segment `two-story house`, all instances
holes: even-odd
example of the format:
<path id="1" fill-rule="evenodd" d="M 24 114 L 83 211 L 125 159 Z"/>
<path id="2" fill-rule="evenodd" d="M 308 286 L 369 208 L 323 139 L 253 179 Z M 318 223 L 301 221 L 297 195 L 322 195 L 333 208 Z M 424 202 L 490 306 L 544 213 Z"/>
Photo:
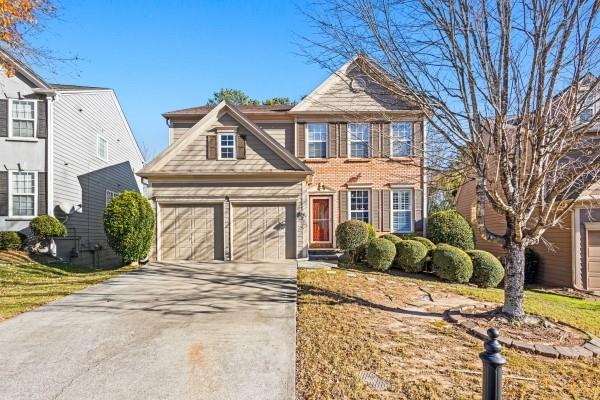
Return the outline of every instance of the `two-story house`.
<path id="1" fill-rule="evenodd" d="M 103 230 L 103 211 L 110 199 L 123 190 L 141 190 L 141 181 L 133 172 L 143 167 L 143 158 L 113 90 L 105 88 L 87 87 L 48 83 L 29 68 L 16 60 L 12 60 L 15 67 L 13 75 L 0 71 L 0 231 L 18 231 L 27 233 L 31 219 L 42 214 L 53 215 L 66 224 L 69 236 L 56 239 L 58 256 L 67 261 L 83 265 L 98 266 L 118 265 L 122 261 L 109 247 Z"/>
<path id="2" fill-rule="evenodd" d="M 386 91 L 364 73 L 359 62 L 371 62 L 359 56 L 345 64 L 296 105 L 256 106 L 236 107 L 225 102 L 213 107 L 202 106 L 163 113 L 169 125 L 169 147 L 137 174 L 148 179 L 149 195 L 156 209 L 157 225 L 154 260 L 209 260 L 213 259 L 246 260 L 277 258 L 306 258 L 310 248 L 333 248 L 335 244 L 335 228 L 340 222 L 353 219 L 371 223 L 379 232 L 423 232 L 426 206 L 426 186 L 423 162 L 425 121 L 423 115 L 414 107 Z"/>

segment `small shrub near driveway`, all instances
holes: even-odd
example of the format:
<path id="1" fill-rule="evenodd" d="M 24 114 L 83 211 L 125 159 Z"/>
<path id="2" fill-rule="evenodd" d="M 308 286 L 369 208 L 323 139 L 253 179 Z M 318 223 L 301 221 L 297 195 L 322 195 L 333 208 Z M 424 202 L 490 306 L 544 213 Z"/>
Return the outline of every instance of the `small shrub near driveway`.
<path id="1" fill-rule="evenodd" d="M 411 240 L 417 241 L 425 246 L 429 252 L 433 251 L 436 247 L 436 245 L 430 240 L 424 237 L 418 236 L 413 237 Z"/>
<path id="2" fill-rule="evenodd" d="M 339 224 L 336 229 L 336 235 L 337 247 L 352 254 L 354 254 L 358 247 L 368 241 L 369 233 L 367 224 L 361 221 L 349 220 Z"/>
<path id="3" fill-rule="evenodd" d="M 53 237 L 65 237 L 67 234 L 67 230 L 65 226 L 59 221 L 55 218 L 51 216 L 47 215 L 44 215 L 33 218 L 30 223 L 30 228 L 35 236 L 39 241 L 43 241 L 49 239 Z"/>
<path id="4" fill-rule="evenodd" d="M 396 248 L 393 243 L 388 240 L 380 238 L 377 238 L 370 241 L 367 250 L 367 263 L 373 268 L 382 271 L 389 269 L 393 262 L 396 254 Z"/>
<path id="5" fill-rule="evenodd" d="M 395 235 L 391 234 L 385 234 L 380 237 L 380 238 L 385 239 L 390 241 L 395 245 L 400 242 L 402 241 L 402 239 Z"/>
<path id="6" fill-rule="evenodd" d="M 468 221 L 459 213 L 454 210 L 447 210 L 433 213 L 429 216 L 427 226 L 427 236 L 435 244 L 443 243 L 458 247 L 464 250 L 474 250 L 474 236 L 472 228 Z"/>
<path id="7" fill-rule="evenodd" d="M 4 231 L 0 233 L 0 250 L 18 250 L 23 247 L 24 241 L 21 234 L 17 232 L 11 231 Z"/>
<path id="8" fill-rule="evenodd" d="M 488 252 L 480 250 L 471 250 L 466 252 L 471 258 L 473 265 L 473 274 L 470 281 L 480 287 L 485 288 L 489 288 L 498 286 L 504 277 L 504 269 L 500 261 L 492 254 Z"/>
<path id="9" fill-rule="evenodd" d="M 446 244 L 439 244 L 433 252 L 432 264 L 432 268 L 435 275 L 444 280 L 459 283 L 468 283 L 473 273 L 473 264 L 468 254 L 464 251 L 456 247 Z"/>
<path id="10" fill-rule="evenodd" d="M 104 211 L 104 227 L 110 247 L 125 260 L 129 262 L 139 262 L 147 257 L 151 244 L 154 228 L 154 214 L 151 206 L 148 200 L 139 193 L 130 191 L 126 191 L 112 199 Z"/>
<path id="11" fill-rule="evenodd" d="M 366 262 L 367 252 L 368 246 L 370 242 L 370 238 L 368 241 L 360 245 L 355 251 L 354 258 L 355 262 L 359 262 L 361 263 Z"/>
<path id="12" fill-rule="evenodd" d="M 422 272 L 427 258 L 428 250 L 423 244 L 415 240 L 403 240 L 396 244 L 396 256 L 394 260 L 394 265 L 406 272 L 413 273 Z"/>

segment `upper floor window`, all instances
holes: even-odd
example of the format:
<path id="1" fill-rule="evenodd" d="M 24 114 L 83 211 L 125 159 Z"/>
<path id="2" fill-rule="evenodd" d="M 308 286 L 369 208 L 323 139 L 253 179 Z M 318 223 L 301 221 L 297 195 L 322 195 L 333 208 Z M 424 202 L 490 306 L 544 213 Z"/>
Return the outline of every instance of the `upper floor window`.
<path id="1" fill-rule="evenodd" d="M 235 145 L 236 141 L 235 139 L 236 137 L 234 133 L 220 133 L 218 136 L 218 152 L 219 160 L 236 160 L 236 147 Z"/>
<path id="2" fill-rule="evenodd" d="M 348 124 L 349 142 L 349 153 L 350 157 L 357 158 L 369 158 L 369 151 L 370 135 L 369 124 L 365 123 L 352 123 Z"/>
<path id="3" fill-rule="evenodd" d="M 411 155 L 412 151 L 411 152 L 412 145 L 413 131 L 411 123 L 403 123 L 397 122 L 391 124 L 391 157 L 406 157 Z"/>
<path id="4" fill-rule="evenodd" d="M 106 205 L 107 207 L 111 200 L 113 199 L 119 195 L 119 193 L 108 190 L 106 190 L 105 206 Z"/>
<path id="5" fill-rule="evenodd" d="M 103 160 L 108 160 L 108 140 L 104 137 L 98 134 L 97 139 L 97 157 Z"/>
<path id="6" fill-rule="evenodd" d="M 595 112 L 595 100 L 596 102 L 595 96 L 594 96 L 590 94 L 586 97 L 584 101 L 582 110 L 579 116 L 580 122 L 584 123 L 587 122 L 591 121 L 594 116 Z"/>
<path id="7" fill-rule="evenodd" d="M 391 220 L 392 231 L 398 233 L 412 232 L 413 213 L 412 208 L 412 189 L 404 189 L 400 190 L 392 190 L 392 210 L 391 214 L 392 222 Z"/>
<path id="8" fill-rule="evenodd" d="M 9 177 L 9 216 L 14 217 L 34 217 L 37 213 L 37 173 L 33 171 L 11 171 Z"/>
<path id="9" fill-rule="evenodd" d="M 306 124 L 307 142 L 307 152 L 308 158 L 327 158 L 328 129 L 327 124 Z"/>
<path id="10" fill-rule="evenodd" d="M 10 104 L 11 113 L 10 124 L 11 125 L 9 130 L 11 137 L 22 138 L 35 138 L 36 118 L 36 101 L 32 100 L 17 100 L 11 99 Z"/>
<path id="11" fill-rule="evenodd" d="M 349 210 L 349 218 L 352 220 L 357 220 L 369 223 L 370 216 L 369 209 L 370 211 L 369 202 L 369 190 L 351 190 L 349 193 L 349 200 L 350 205 Z"/>

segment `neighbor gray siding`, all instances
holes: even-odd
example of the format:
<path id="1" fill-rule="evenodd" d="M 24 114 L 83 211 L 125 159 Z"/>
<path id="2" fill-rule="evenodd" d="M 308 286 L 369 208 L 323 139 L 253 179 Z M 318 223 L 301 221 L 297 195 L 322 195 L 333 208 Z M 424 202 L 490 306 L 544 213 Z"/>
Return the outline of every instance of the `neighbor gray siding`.
<path id="1" fill-rule="evenodd" d="M 79 254 L 70 261 L 80 264 L 97 265 L 102 267 L 118 265 L 122 260 L 109 248 L 103 229 L 103 212 L 106 205 L 106 190 L 118 193 L 126 190 L 141 191 L 141 182 L 133 173 L 142 167 L 142 160 L 137 149 L 137 145 L 128 132 L 128 128 L 121 116 L 118 105 L 111 91 L 94 91 L 82 93 L 60 93 L 55 104 L 54 117 L 54 210 L 57 217 L 66 218 L 59 208 L 79 210 L 68 217 L 66 225 L 69 232 L 68 238 L 59 241 L 59 255 L 68 260 L 72 254 Z M 108 161 L 97 157 L 97 146 L 98 134 L 108 139 Z"/>

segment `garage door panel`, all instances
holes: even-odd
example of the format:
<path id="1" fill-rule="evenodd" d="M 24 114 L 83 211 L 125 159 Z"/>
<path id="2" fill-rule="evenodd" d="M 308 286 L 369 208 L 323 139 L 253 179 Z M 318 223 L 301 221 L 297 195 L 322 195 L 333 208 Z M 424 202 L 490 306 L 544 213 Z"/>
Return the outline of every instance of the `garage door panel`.
<path id="1" fill-rule="evenodd" d="M 194 260 L 198 261 L 209 260 L 223 257 L 222 228 L 215 229 L 216 224 L 222 224 L 222 207 L 215 205 L 161 205 L 161 250 L 162 258 L 168 260 Z M 215 222 L 216 218 L 220 221 Z"/>
<path id="2" fill-rule="evenodd" d="M 589 230 L 588 233 L 587 269 L 588 281 L 588 290 L 600 290 L 600 231 L 593 231 Z"/>
<path id="3" fill-rule="evenodd" d="M 293 258 L 294 251 L 289 251 L 287 247 L 294 246 L 293 240 L 288 239 L 287 225 L 286 220 L 290 214 L 287 209 L 294 206 L 278 205 L 263 206 L 259 205 L 234 206 L 234 230 L 233 235 L 234 259 L 241 260 L 282 259 L 287 257 Z"/>

